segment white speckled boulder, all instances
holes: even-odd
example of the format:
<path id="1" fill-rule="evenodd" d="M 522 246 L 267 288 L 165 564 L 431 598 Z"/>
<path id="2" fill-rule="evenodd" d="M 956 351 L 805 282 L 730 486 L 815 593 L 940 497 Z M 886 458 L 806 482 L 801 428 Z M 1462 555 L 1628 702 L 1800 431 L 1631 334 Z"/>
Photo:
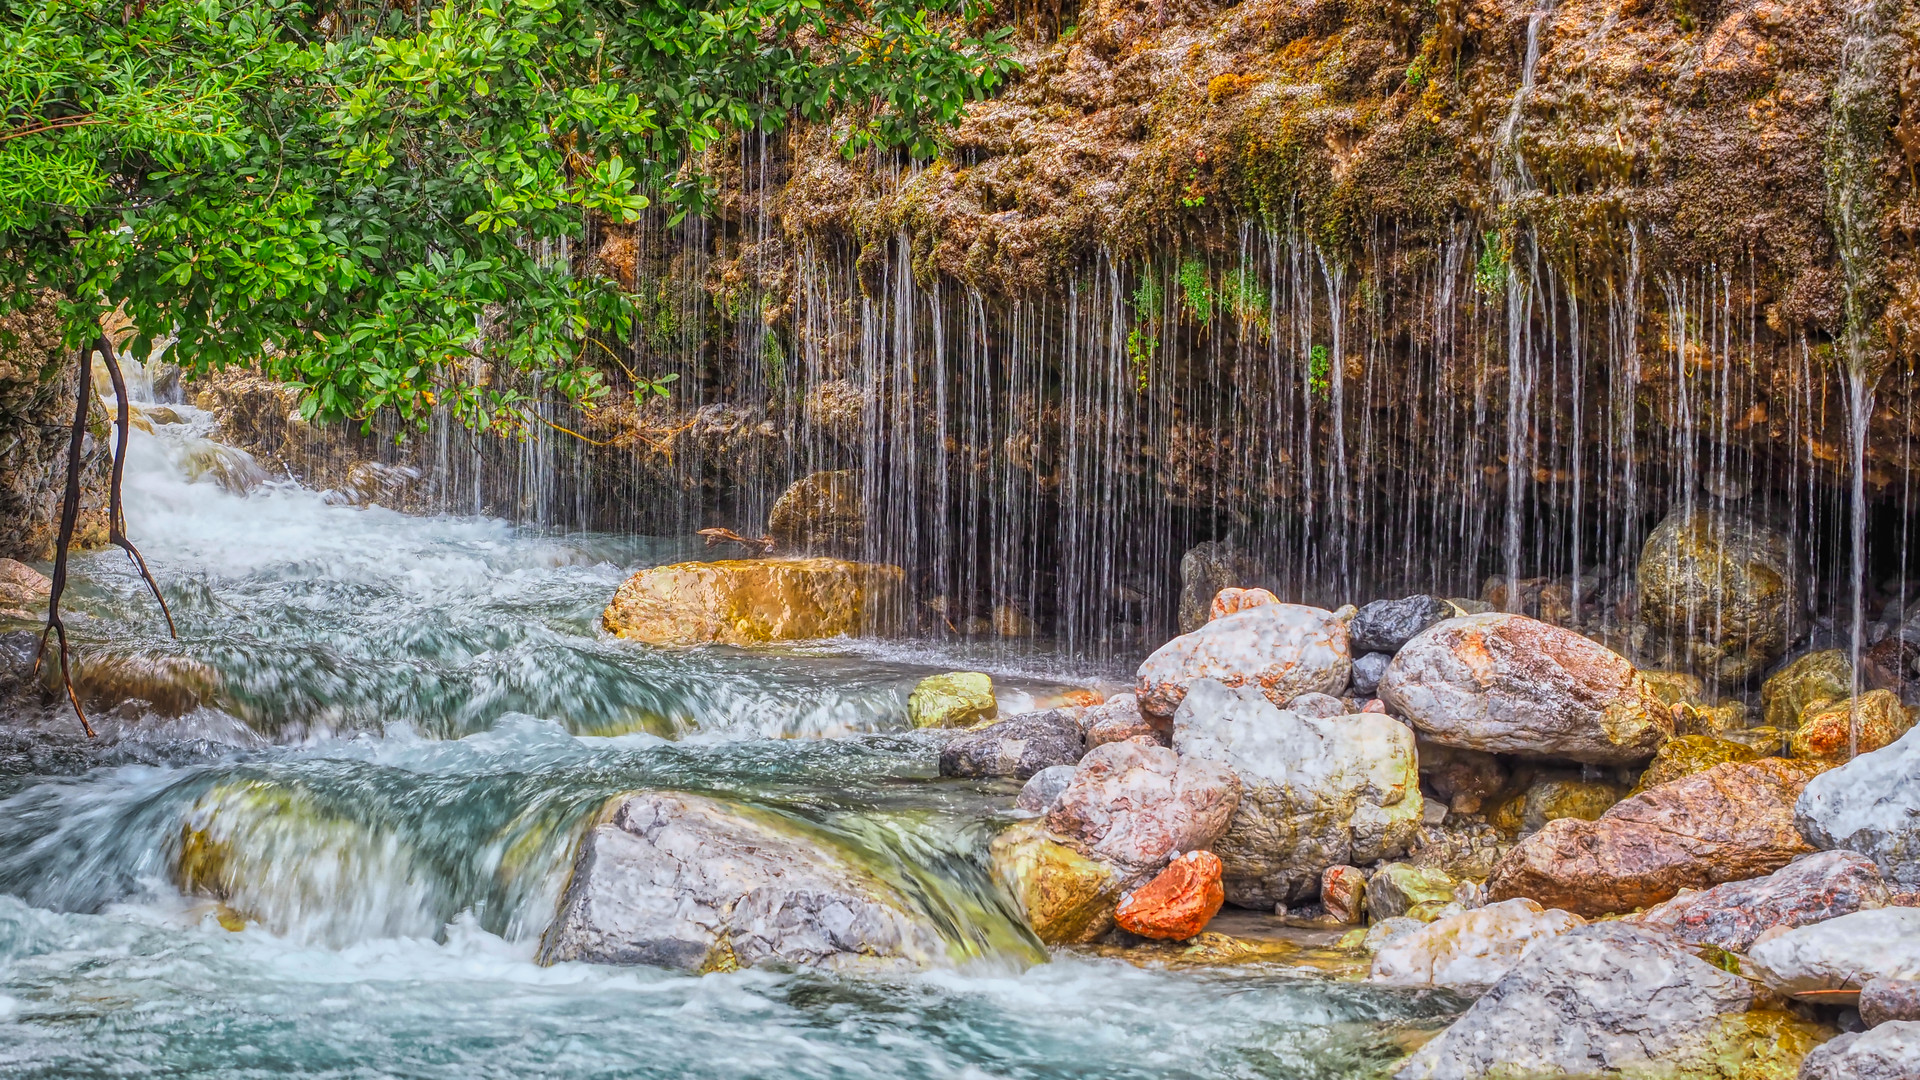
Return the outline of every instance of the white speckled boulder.
<path id="1" fill-rule="evenodd" d="M 1549 910 L 1530 900 L 1516 898 L 1442 918 L 1407 936 L 1393 940 L 1375 955 L 1369 978 L 1375 982 L 1400 986 L 1442 986 L 1474 990 L 1491 986 L 1512 969 L 1535 944 L 1585 924 L 1581 917 L 1557 909 Z"/>
<path id="2" fill-rule="evenodd" d="M 1747 953 L 1753 967 L 1765 984 L 1783 994 L 1793 995 L 1830 990 L 1858 990 L 1872 978 L 1920 980 L 1920 908 L 1888 907 L 1860 911 L 1761 938 Z"/>
<path id="3" fill-rule="evenodd" d="M 1193 684 L 1206 678 L 1230 687 L 1253 686 L 1279 705 L 1302 693 L 1315 692 L 1337 695 L 1346 690 L 1352 670 L 1345 621 L 1323 608 L 1271 602 L 1224 615 L 1166 643 L 1143 663 L 1138 671 L 1137 698 L 1142 713 L 1163 718 L 1172 716 Z"/>
<path id="4" fill-rule="evenodd" d="M 1920 890 L 1920 729 L 1912 730 L 1887 747 L 1862 755 L 1809 781 L 1795 806 L 1795 823 L 1810 842 L 1820 848 L 1845 848 L 1872 858 L 1897 891 Z"/>

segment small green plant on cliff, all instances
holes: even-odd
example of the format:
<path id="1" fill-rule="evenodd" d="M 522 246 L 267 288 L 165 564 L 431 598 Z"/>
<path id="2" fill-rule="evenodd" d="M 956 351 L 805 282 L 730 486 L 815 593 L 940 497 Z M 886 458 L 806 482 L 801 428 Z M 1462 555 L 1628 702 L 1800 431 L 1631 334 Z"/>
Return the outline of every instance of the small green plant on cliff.
<path id="1" fill-rule="evenodd" d="M 1181 287 L 1186 309 L 1198 323 L 1209 325 L 1212 321 L 1215 308 L 1216 295 L 1211 283 L 1206 265 L 1198 259 L 1190 259 L 1183 262 L 1178 270 L 1177 281 Z"/>
<path id="2" fill-rule="evenodd" d="M 1308 389 L 1311 395 L 1324 400 L 1331 394 L 1331 368 L 1330 353 L 1327 345 L 1315 344 L 1309 349 L 1308 380 Z"/>
<path id="3" fill-rule="evenodd" d="M 1149 370 L 1151 362 L 1157 352 L 1159 343 L 1157 337 L 1139 327 L 1134 327 L 1129 332 L 1126 342 L 1126 350 L 1129 366 L 1134 378 L 1136 390 L 1144 394 L 1149 386 Z"/>
<path id="4" fill-rule="evenodd" d="M 1161 316 L 1164 299 L 1164 293 L 1152 270 L 1148 269 L 1143 274 L 1139 285 L 1131 296 L 1130 301 L 1136 317 L 1145 320 L 1156 320 Z"/>
<path id="5" fill-rule="evenodd" d="M 1484 234 L 1482 250 L 1474 275 L 1475 288 L 1484 296 L 1491 297 L 1505 292 L 1510 271 L 1508 251 L 1501 233 L 1497 231 L 1489 231 Z"/>
<path id="6" fill-rule="evenodd" d="M 1270 293 L 1253 270 L 1243 267 L 1231 272 L 1223 281 L 1219 291 L 1221 302 L 1244 326 L 1261 330 L 1265 329 L 1271 305 Z"/>

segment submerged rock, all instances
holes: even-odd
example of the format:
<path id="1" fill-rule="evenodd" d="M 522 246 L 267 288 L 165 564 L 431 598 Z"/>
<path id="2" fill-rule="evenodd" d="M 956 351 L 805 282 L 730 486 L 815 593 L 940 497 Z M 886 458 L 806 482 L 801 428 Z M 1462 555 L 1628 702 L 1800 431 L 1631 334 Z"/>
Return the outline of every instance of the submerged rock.
<path id="1" fill-rule="evenodd" d="M 1361 607 L 1348 625 L 1349 643 L 1354 654 L 1379 652 L 1390 655 L 1398 652 L 1409 641 L 1431 627 L 1456 615 L 1453 606 L 1441 598 L 1428 595 L 1416 595 L 1397 600 L 1378 600 Z"/>
<path id="2" fill-rule="evenodd" d="M 1798 728 L 1791 739 L 1795 757 L 1838 762 L 1851 758 L 1850 748 L 1865 754 L 1889 746 L 1914 726 L 1913 717 L 1894 692 L 1883 689 L 1824 705 L 1812 705 L 1803 711 Z"/>
<path id="3" fill-rule="evenodd" d="M 1902 1021 L 1881 1024 L 1865 1032 L 1843 1034 L 1813 1049 L 1807 1055 L 1798 1074 L 1798 1080 L 1913 1080 L 1920 1075 L 1920 1022 Z"/>
<path id="4" fill-rule="evenodd" d="M 990 864 L 993 878 L 1012 896 L 1039 940 L 1049 945 L 1084 944 L 1098 939 L 1114 927 L 1114 911 L 1127 881 L 1124 874 L 1108 862 L 1088 856 L 1053 834 L 1040 822 L 1020 822 L 1002 831 L 990 844 Z"/>
<path id="5" fill-rule="evenodd" d="M 1742 980 L 1695 957 L 1681 945 L 1631 927 L 1614 923 L 1576 927 L 1542 942 L 1528 952 L 1455 1023 L 1415 1052 L 1395 1074 L 1395 1080 L 1459 1080 L 1508 1075 L 1670 1074 L 1710 1063 L 1723 1014 L 1746 1012 L 1753 992 Z"/>
<path id="6" fill-rule="evenodd" d="M 1161 940 L 1185 940 L 1201 932 L 1223 905 L 1224 895 L 1221 883 L 1222 863 L 1208 851 L 1189 851 L 1176 858 L 1148 884 L 1126 895 L 1116 909 L 1115 918 L 1120 928 L 1142 937 Z"/>
<path id="7" fill-rule="evenodd" d="M 1178 610 L 1178 625 L 1183 633 L 1190 633 L 1208 622 L 1212 602 L 1226 588 L 1255 588 L 1264 584 L 1269 575 L 1255 558 L 1230 544 L 1209 540 L 1196 545 L 1183 554 L 1180 565 L 1181 589 Z"/>
<path id="8" fill-rule="evenodd" d="M 1910 731 L 1888 747 L 1862 755 L 1809 780 L 1793 812 L 1799 829 L 1813 845 L 1823 849 L 1844 848 L 1871 857 L 1898 892 L 1920 889 L 1920 736 Z"/>
<path id="9" fill-rule="evenodd" d="M 1625 920 L 1693 945 L 1711 945 L 1736 953 L 1745 953 L 1759 935 L 1776 926 L 1793 928 L 1888 904 L 1889 893 L 1873 862 L 1855 853 L 1835 851 L 1802 857 L 1768 876 L 1722 884 L 1702 891 L 1686 890 L 1638 915 L 1629 915 Z"/>
<path id="10" fill-rule="evenodd" d="M 1229 768 L 1213 761 L 1177 755 L 1171 750 L 1130 741 L 1103 745 L 1087 753 L 1071 781 L 1050 804 L 1046 821 L 1050 829 L 1092 855 L 1118 866 L 1134 881 L 1159 869 L 1172 853 L 1212 847 L 1227 830 L 1241 798 L 1241 783 Z"/>
<path id="11" fill-rule="evenodd" d="M 1560 757 L 1595 764 L 1622 764 L 1647 760 L 1671 733 L 1670 714 L 1626 659 L 1579 634 L 1518 615 L 1493 613 L 1443 621 L 1409 642 L 1395 657 L 1382 680 L 1378 693 L 1391 709 L 1438 743 L 1489 752 Z"/>
<path id="12" fill-rule="evenodd" d="M 603 626 L 617 636 L 656 645 L 692 645 L 710 643 L 749 645 L 856 634 L 879 627 L 904 576 L 900 567 L 815 558 L 680 563 L 641 570 L 621 585 L 602 616 Z"/>
<path id="13" fill-rule="evenodd" d="M 1242 784 L 1241 797 L 1226 834 L 1212 848 L 1224 862 L 1227 900 L 1241 906 L 1264 907 L 1310 899 L 1318 892 L 1324 868 L 1338 864 L 1361 864 L 1403 854 L 1423 819 L 1412 732 L 1387 716 L 1367 713 L 1322 720 L 1279 710 L 1254 685 L 1234 688 L 1203 679 L 1187 694 L 1174 722 L 1174 745 L 1183 757 L 1218 762 L 1233 770 Z"/>
<path id="14" fill-rule="evenodd" d="M 990 676 L 976 672 L 954 672 L 929 677 L 920 681 L 909 695 L 907 709 L 910 722 L 917 728 L 938 727 L 961 727 L 993 719 L 998 711 Z"/>
<path id="15" fill-rule="evenodd" d="M 683 793 L 651 792 L 624 797 L 608 822 L 591 829 L 584 839 L 558 913 L 543 939 L 541 961 L 655 965 L 691 971 L 729 970 L 773 962 L 831 969 L 916 969 L 947 962 L 948 952 L 941 938 L 895 889 L 778 816 Z"/>
<path id="16" fill-rule="evenodd" d="M 1443 986 L 1476 991 L 1490 986 L 1506 975 L 1534 942 L 1559 935 L 1586 923 L 1581 917 L 1561 910 L 1547 910 L 1531 900 L 1513 899 L 1442 918 L 1391 942 L 1375 954 L 1369 978 L 1375 982 L 1400 986 Z"/>
<path id="17" fill-rule="evenodd" d="M 1209 622 L 1194 631 L 1174 638 L 1152 654 L 1138 669 L 1137 699 L 1141 711 L 1149 716 L 1171 717 L 1194 683 L 1210 679 L 1230 687 L 1250 685 L 1264 692 L 1277 705 L 1307 691 L 1338 695 L 1347 688 L 1351 666 L 1344 623 L 1331 611 L 1294 604 L 1263 604 Z"/>
<path id="18" fill-rule="evenodd" d="M 1560 819 L 1515 846 L 1495 867 L 1487 883 L 1489 900 L 1526 897 L 1590 917 L 1633 910 L 1670 899 L 1682 888 L 1700 888 L 1764 875 L 1813 850 L 1793 825 L 1793 806 L 1801 791 L 1821 767 L 1814 763 L 1769 759 L 1747 763 L 1726 763 L 1621 801 L 1596 820 Z"/>
<path id="19" fill-rule="evenodd" d="M 1763 937 L 1746 954 L 1754 970 L 1769 987 L 1782 994 L 1797 995 L 1836 990 L 1857 991 L 1871 979 L 1920 980 L 1920 908 L 1884 907 L 1859 911 Z"/>
<path id="20" fill-rule="evenodd" d="M 1844 650 L 1830 649 L 1802 655 L 1766 679 L 1762 691 L 1762 718 L 1765 725 L 1791 731 L 1798 727 L 1802 713 L 1809 707 L 1848 698 L 1852 693 L 1852 667 Z"/>
<path id="21" fill-rule="evenodd" d="M 1065 709 L 1019 715 L 963 734 L 946 743 L 939 756 L 939 775 L 953 777 L 1010 777 L 1024 781 L 1046 767 L 1077 764 L 1084 751 L 1083 733 L 1077 719 Z"/>
<path id="22" fill-rule="evenodd" d="M 776 499 L 769 512 L 768 532 L 779 552 L 794 555 L 823 555 L 844 558 L 858 557 L 864 548 L 868 519 L 862 496 L 864 469 L 816 472 L 800 478 Z"/>

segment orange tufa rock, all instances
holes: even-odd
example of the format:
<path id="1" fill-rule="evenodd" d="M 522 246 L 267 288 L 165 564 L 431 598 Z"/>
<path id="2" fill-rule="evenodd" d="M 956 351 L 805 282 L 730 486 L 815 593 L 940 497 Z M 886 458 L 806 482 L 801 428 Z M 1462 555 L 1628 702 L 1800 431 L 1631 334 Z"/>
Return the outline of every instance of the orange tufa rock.
<path id="1" fill-rule="evenodd" d="M 1165 940 L 1183 940 L 1199 934 L 1223 905 L 1222 862 L 1209 851 L 1192 851 L 1174 858 L 1167 868 L 1146 885 L 1124 897 L 1116 910 L 1116 921 L 1122 929 L 1143 937 Z"/>
<path id="2" fill-rule="evenodd" d="M 1264 588 L 1244 588 L 1230 587 L 1222 590 L 1216 595 L 1210 606 L 1209 621 L 1257 606 L 1280 603 L 1276 595 Z"/>

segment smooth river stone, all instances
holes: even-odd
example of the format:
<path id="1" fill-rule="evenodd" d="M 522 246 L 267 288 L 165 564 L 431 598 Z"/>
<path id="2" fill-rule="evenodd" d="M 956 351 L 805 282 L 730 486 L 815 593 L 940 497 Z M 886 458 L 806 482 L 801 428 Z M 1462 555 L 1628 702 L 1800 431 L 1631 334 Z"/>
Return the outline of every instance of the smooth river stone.
<path id="1" fill-rule="evenodd" d="M 858 634 L 881 626 L 904 576 L 900 567 L 823 558 L 689 562 L 649 568 L 636 573 L 620 586 L 601 617 L 605 630 L 620 637 L 656 645 L 693 645 L 715 643 L 741 646 Z"/>
<path id="2" fill-rule="evenodd" d="M 1262 604 L 1211 620 L 1194 631 L 1172 639 L 1148 657 L 1138 670 L 1136 695 L 1142 713 L 1163 718 L 1173 716 L 1194 683 L 1208 679 L 1229 687 L 1250 686 L 1264 693 L 1277 706 L 1302 693 L 1315 692 L 1338 695 L 1348 687 L 1351 665 L 1345 623 L 1330 610 L 1293 604 Z"/>
<path id="3" fill-rule="evenodd" d="M 1416 932 L 1391 941 L 1374 956 L 1369 980 L 1395 986 L 1443 986 L 1476 991 L 1492 985 L 1507 974 L 1533 944 L 1585 924 L 1584 918 L 1561 910 L 1547 910 L 1530 900 L 1512 899 L 1435 920 Z"/>
<path id="4" fill-rule="evenodd" d="M 1115 919 L 1121 929 L 1146 938 L 1162 940 L 1185 940 L 1201 932 L 1223 905 L 1224 895 L 1221 883 L 1222 863 L 1208 851 L 1189 851 L 1176 858 L 1150 882 L 1125 896 L 1116 909 Z"/>
<path id="5" fill-rule="evenodd" d="M 1794 810 L 1797 827 L 1817 848 L 1845 848 L 1871 857 L 1897 892 L 1920 890 L 1920 732 L 1910 731 L 1888 747 L 1862 755 L 1809 781 Z"/>
<path id="6" fill-rule="evenodd" d="M 942 748 L 938 761 L 940 775 L 950 777 L 1009 777 L 1024 780 L 1049 767 L 1076 764 L 1084 752 L 1084 735 L 1077 717 L 1069 710 L 1060 709 L 1018 715 L 955 737 Z"/>
<path id="7" fill-rule="evenodd" d="M 1871 979 L 1920 980 L 1920 908 L 1886 907 L 1860 911 L 1764 937 L 1751 947 L 1747 955 L 1753 968 L 1769 987 L 1782 994 L 1795 995 L 1834 990 L 1857 991 Z"/>
<path id="8" fill-rule="evenodd" d="M 1048 828 L 1093 856 L 1108 861 L 1136 880 L 1159 870 L 1173 853 L 1212 847 L 1226 831 L 1241 798 L 1241 783 L 1231 770 L 1219 763 L 1199 758 L 1182 758 L 1168 748 L 1127 741 L 1102 745 L 1085 755 L 1067 786 L 1048 804 Z"/>
<path id="9" fill-rule="evenodd" d="M 1745 953 L 1759 935 L 1775 926 L 1798 927 L 1862 910 L 1886 906 L 1890 895 L 1874 863 L 1856 853 L 1835 851 L 1806 856 L 1769 875 L 1748 880 L 1729 882 L 1703 890 L 1683 891 L 1672 899 L 1625 919 L 1691 944 L 1711 945 L 1736 953 Z"/>

